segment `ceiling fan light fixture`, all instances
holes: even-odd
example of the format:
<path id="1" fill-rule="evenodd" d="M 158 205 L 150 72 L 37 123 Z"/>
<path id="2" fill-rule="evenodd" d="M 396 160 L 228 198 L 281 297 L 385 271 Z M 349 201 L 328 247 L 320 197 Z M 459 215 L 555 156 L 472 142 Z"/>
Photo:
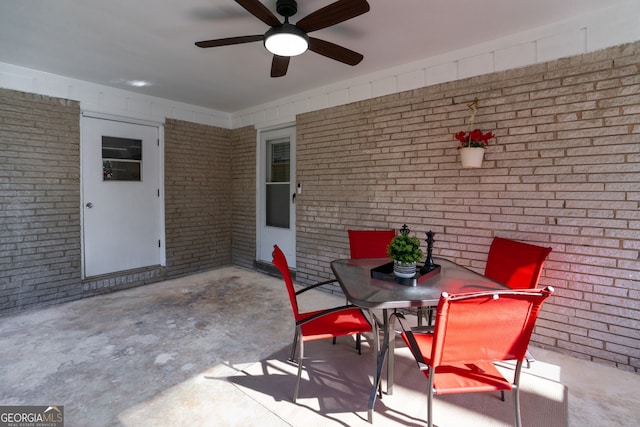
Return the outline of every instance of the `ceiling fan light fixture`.
<path id="1" fill-rule="evenodd" d="M 305 32 L 294 25 L 285 23 L 280 26 L 272 27 L 265 33 L 264 40 L 264 45 L 266 49 L 274 55 L 291 57 L 299 55 L 303 53 L 308 49 L 309 39 Z"/>

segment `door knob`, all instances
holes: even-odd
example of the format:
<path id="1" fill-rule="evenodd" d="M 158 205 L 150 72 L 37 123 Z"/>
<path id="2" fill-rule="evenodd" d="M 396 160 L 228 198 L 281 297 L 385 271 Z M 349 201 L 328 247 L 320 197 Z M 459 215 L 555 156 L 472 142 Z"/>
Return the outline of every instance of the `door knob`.
<path id="1" fill-rule="evenodd" d="M 89 201 L 86 205 L 87 208 L 92 208 L 93 206 L 94 205 L 90 202 Z"/>

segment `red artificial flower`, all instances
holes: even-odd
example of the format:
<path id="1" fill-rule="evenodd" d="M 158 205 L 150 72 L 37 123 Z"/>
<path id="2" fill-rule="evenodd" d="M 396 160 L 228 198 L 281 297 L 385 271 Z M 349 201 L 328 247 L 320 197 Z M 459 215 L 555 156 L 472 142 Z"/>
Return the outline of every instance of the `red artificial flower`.
<path id="1" fill-rule="evenodd" d="M 464 131 L 460 131 L 454 135 L 456 139 L 461 143 L 457 148 L 458 149 L 465 147 L 479 147 L 483 148 L 489 143 L 489 139 L 490 139 L 496 136 L 491 132 L 483 133 L 480 129 L 475 129 L 468 133 Z"/>

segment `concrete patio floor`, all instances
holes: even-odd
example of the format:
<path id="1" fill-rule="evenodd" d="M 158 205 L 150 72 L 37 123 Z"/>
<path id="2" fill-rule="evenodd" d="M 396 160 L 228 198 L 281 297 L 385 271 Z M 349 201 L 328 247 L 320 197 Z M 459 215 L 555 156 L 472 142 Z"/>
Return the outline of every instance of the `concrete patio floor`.
<path id="1" fill-rule="evenodd" d="M 271 426 L 305 425 L 305 418 L 290 424 L 226 380 L 214 381 L 232 375 L 289 346 L 293 333 L 292 316 L 282 280 L 236 267 L 227 267 L 186 277 L 0 318 L 0 405 L 64 405 L 66 426 L 164 426 L 185 425 L 246 426 L 250 425 Z M 570 357 L 544 349 L 532 348 L 537 361 L 554 367 L 558 380 L 568 388 L 569 426 L 636 426 L 640 419 L 640 375 Z M 303 305 L 320 307 L 345 303 L 343 298 L 316 291 Z M 385 425 L 379 416 L 374 421 L 374 425 Z"/>

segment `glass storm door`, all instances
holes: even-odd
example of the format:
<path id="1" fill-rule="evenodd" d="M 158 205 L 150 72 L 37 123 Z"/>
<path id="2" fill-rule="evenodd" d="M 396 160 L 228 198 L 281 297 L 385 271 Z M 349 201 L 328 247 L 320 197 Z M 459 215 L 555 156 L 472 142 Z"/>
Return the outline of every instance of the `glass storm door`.
<path id="1" fill-rule="evenodd" d="M 286 128 L 262 133 L 260 138 L 261 158 L 259 204 L 257 259 L 261 261 L 271 262 L 274 243 L 281 248 L 287 258 L 290 267 L 295 269 L 295 196 L 295 128 Z"/>

